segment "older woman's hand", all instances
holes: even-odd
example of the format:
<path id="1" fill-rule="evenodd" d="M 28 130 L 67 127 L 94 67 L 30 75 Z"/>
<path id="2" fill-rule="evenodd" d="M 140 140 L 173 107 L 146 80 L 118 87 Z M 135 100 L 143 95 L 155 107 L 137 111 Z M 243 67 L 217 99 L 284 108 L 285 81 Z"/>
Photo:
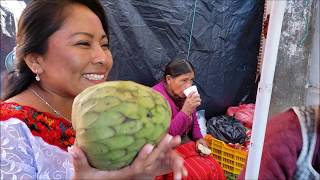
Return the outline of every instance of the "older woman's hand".
<path id="1" fill-rule="evenodd" d="M 195 146 L 197 153 L 198 151 L 200 155 L 203 156 L 207 156 L 207 154 L 203 154 L 200 150 L 199 148 L 199 144 L 203 145 L 204 147 L 208 148 L 207 142 L 202 138 L 198 138 L 200 139 L 196 140 L 196 146 Z"/>
<path id="2" fill-rule="evenodd" d="M 83 152 L 79 147 L 75 146 L 69 149 L 69 151 L 73 157 L 74 171 L 73 179 L 153 179 L 155 176 L 167 173 L 173 171 L 175 179 L 181 179 L 182 176 L 186 176 L 187 174 L 186 168 L 184 166 L 184 160 L 175 152 L 174 147 L 180 144 L 180 137 L 173 137 L 167 134 L 160 142 L 157 147 L 153 148 L 153 146 L 149 144 L 145 145 L 140 151 L 136 159 L 128 166 L 118 170 L 110 171 L 104 171 L 92 168 L 89 164 Z"/>
<path id="3" fill-rule="evenodd" d="M 189 94 L 186 99 L 182 108 L 182 111 L 188 115 L 191 116 L 192 112 L 201 104 L 201 99 L 199 94 L 194 92 L 193 92 Z"/>

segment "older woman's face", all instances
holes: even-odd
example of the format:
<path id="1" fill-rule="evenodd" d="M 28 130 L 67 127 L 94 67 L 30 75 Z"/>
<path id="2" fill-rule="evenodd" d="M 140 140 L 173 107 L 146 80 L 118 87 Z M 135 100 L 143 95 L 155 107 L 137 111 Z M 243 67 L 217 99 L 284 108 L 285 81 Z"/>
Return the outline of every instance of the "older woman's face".
<path id="1" fill-rule="evenodd" d="M 74 4 L 66 8 L 67 16 L 61 28 L 48 38 L 48 48 L 46 53 L 42 56 L 43 60 L 41 64 L 43 71 L 40 75 L 41 80 L 40 82 L 42 87 L 65 96 L 73 97 L 89 86 L 106 81 L 109 72 L 113 62 L 111 53 L 108 47 L 108 41 L 107 36 L 103 29 L 101 22 L 97 16 L 89 9 L 82 5 Z"/>
<path id="2" fill-rule="evenodd" d="M 169 89 L 173 94 L 174 95 L 181 97 L 185 97 L 184 93 L 183 92 L 185 89 L 191 86 L 192 86 L 194 78 L 194 72 L 190 72 L 173 78 L 174 77 L 168 76 L 166 78 L 167 86 Z"/>

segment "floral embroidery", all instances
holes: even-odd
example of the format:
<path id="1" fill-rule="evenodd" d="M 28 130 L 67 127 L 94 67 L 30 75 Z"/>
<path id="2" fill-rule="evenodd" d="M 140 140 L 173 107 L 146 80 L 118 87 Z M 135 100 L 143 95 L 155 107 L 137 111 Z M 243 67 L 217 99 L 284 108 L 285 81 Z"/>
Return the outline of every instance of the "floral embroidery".
<path id="1" fill-rule="evenodd" d="M 75 131 L 73 130 L 71 122 L 63 118 L 57 117 L 45 112 L 40 112 L 31 107 L 26 106 L 22 106 L 16 103 L 10 103 L 0 102 L 0 121 L 6 120 L 10 118 L 16 118 L 21 120 L 26 123 L 33 135 L 41 137 L 43 140 L 52 145 L 58 146 L 64 150 L 67 150 L 67 147 L 73 145 L 75 140 Z"/>

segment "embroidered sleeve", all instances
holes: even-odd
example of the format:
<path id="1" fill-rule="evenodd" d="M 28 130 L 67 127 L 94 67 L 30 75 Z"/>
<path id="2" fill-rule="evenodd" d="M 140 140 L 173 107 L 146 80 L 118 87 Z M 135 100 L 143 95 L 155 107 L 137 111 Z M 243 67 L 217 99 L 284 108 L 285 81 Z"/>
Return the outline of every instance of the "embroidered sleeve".
<path id="1" fill-rule="evenodd" d="M 1 143 L 1 154 L 0 158 L 1 172 L 1 179 L 70 179 L 71 175 L 73 172 L 71 158 L 69 154 L 58 147 L 46 143 L 42 138 L 33 136 L 25 123 L 20 120 L 13 118 L 5 121 L 0 121 Z"/>

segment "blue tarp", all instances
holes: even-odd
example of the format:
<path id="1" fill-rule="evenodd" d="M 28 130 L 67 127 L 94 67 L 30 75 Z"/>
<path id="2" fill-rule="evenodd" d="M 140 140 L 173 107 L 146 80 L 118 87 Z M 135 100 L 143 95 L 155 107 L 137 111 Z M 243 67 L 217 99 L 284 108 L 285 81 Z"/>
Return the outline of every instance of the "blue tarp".
<path id="1" fill-rule="evenodd" d="M 132 80 L 150 86 L 154 85 L 161 79 L 164 66 L 173 58 L 178 57 L 187 58 L 196 68 L 196 83 L 200 92 L 203 102 L 199 109 L 205 109 L 207 118 L 218 115 L 223 114 L 228 106 L 238 104 L 243 98 L 248 102 L 254 102 L 256 91 L 255 76 L 262 23 L 264 2 L 259 0 L 161 0 L 153 1 L 129 0 L 103 0 L 109 20 L 111 45 L 114 61 L 114 66 L 109 78 L 113 80 Z"/>

